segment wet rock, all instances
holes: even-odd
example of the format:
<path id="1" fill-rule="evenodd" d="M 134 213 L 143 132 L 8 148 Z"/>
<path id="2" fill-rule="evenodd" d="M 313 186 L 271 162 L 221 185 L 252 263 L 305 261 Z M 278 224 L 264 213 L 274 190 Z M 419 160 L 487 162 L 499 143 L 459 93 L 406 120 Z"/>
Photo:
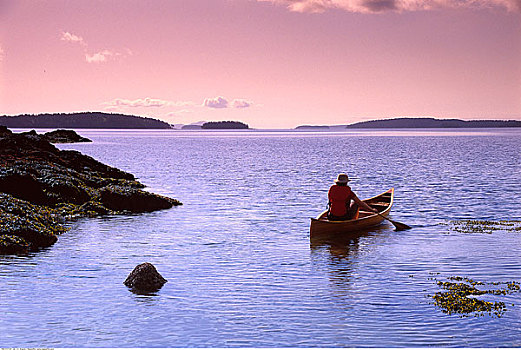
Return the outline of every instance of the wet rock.
<path id="1" fill-rule="evenodd" d="M 40 155 L 51 157 L 60 151 L 53 145 L 39 137 L 31 132 L 27 133 L 19 133 L 5 134 L 0 140 L 0 149 L 2 154 L 2 158 L 11 157 L 11 159 L 19 159 L 25 156 L 31 158 Z"/>
<path id="2" fill-rule="evenodd" d="M 80 206 L 78 209 L 82 214 L 82 216 L 92 216 L 105 215 L 111 213 L 111 211 L 105 207 L 99 202 L 93 201 L 89 201 Z"/>
<path id="3" fill-rule="evenodd" d="M 129 275 L 124 282 L 125 285 L 130 288 L 137 291 L 156 291 L 160 289 L 167 281 L 167 280 L 162 277 L 156 269 L 155 266 L 150 263 L 146 262 L 136 266 L 132 272 Z"/>
<path id="4" fill-rule="evenodd" d="M 52 245 L 57 241 L 57 236 L 67 230 L 61 223 L 60 218 L 56 216 L 54 211 L 49 208 L 32 204 L 26 201 L 15 198 L 8 194 L 0 193 L 0 235 L 8 247 L 9 253 L 13 253 L 14 248 L 19 247 L 21 252 L 28 250 L 35 250 Z M 21 241 L 14 240 L 12 236 L 20 237 Z"/>
<path id="5" fill-rule="evenodd" d="M 20 135 L 25 136 L 27 136 L 34 139 L 40 139 L 41 137 L 41 136 L 37 134 L 37 133 L 34 129 L 27 132 L 24 132 L 20 133 Z"/>
<path id="6" fill-rule="evenodd" d="M 100 202 L 106 207 L 112 210 L 119 211 L 142 212 L 148 212 L 157 210 L 170 208 L 175 205 L 180 203 L 172 199 L 133 188 L 127 188 L 119 186 L 108 186 L 100 190 Z"/>
<path id="7" fill-rule="evenodd" d="M 88 142 L 92 142 L 90 139 L 83 137 L 78 134 L 73 130 L 58 129 L 58 130 L 53 131 L 43 134 L 43 137 L 48 141 L 52 143 L 67 143 Z"/>
<path id="8" fill-rule="evenodd" d="M 0 235 L 0 254 L 9 254 L 22 253 L 26 252 L 30 250 L 31 245 L 22 238 L 18 236 L 6 234 L 2 234 L 4 235 Z"/>
<path id="9" fill-rule="evenodd" d="M 135 179 L 134 175 L 113 167 L 111 167 L 100 162 L 91 157 L 74 150 L 64 150 L 59 152 L 59 158 L 57 163 L 65 167 L 76 171 L 88 177 L 94 176 L 99 178 L 120 179 L 134 181 Z"/>
<path id="10" fill-rule="evenodd" d="M 18 198 L 38 204 L 45 204 L 47 197 L 42 188 L 41 184 L 31 175 L 26 173 L 12 172 L 8 172 L 0 175 L 0 192 L 8 193 Z"/>
<path id="11" fill-rule="evenodd" d="M 12 131 L 10 130 L 6 127 L 2 125 L 0 125 L 0 137 L 8 136 L 12 134 Z"/>

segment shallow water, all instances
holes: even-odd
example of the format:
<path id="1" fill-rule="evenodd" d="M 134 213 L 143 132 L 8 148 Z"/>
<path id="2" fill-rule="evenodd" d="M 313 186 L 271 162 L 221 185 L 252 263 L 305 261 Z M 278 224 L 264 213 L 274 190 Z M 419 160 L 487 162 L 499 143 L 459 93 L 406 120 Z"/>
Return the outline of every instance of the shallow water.
<path id="1" fill-rule="evenodd" d="M 330 133 L 263 131 L 216 132 L 80 130 L 81 135 L 94 139 L 94 143 L 60 145 L 65 149 L 75 149 L 134 174 L 152 191 L 177 198 L 185 205 L 148 214 L 83 219 L 73 223 L 53 247 L 26 256 L 0 256 L 0 345 L 4 347 L 343 347 L 384 347 L 405 346 L 488 347 L 521 346 L 521 293 L 496 298 L 507 303 L 507 311 L 502 318 L 447 315 L 433 305 L 428 295 L 440 291 L 432 279 L 458 275 L 486 281 L 521 281 L 521 232 L 496 231 L 490 234 L 452 232 L 444 223 L 458 219 L 520 220 L 521 129 L 481 129 L 477 130 L 422 130 Z M 387 223 L 356 238 L 309 243 L 309 220 L 325 208 L 328 187 L 342 170 L 353 178 L 352 187 L 361 198 L 370 197 L 394 186 L 396 192 L 392 218 L 414 227 L 410 231 L 397 232 Z M 169 282 L 154 295 L 134 295 L 121 283 L 137 264 L 150 261 Z"/>

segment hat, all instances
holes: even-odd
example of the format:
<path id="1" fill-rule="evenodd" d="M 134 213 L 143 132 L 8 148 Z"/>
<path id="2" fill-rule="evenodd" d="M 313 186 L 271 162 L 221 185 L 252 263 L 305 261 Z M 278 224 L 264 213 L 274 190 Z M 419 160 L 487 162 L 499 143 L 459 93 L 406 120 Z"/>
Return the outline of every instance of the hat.
<path id="1" fill-rule="evenodd" d="M 346 184 L 350 181 L 347 174 L 343 173 L 340 173 L 335 181 L 336 184 Z"/>

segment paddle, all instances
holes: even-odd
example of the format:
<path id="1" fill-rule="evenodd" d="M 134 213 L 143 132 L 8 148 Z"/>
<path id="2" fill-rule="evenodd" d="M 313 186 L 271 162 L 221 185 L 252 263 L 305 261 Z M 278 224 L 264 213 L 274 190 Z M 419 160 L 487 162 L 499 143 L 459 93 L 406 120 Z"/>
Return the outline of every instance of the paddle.
<path id="1" fill-rule="evenodd" d="M 386 220 L 387 220 L 393 224 L 395 228 L 395 231 L 399 231 L 411 229 L 411 227 L 407 225 L 390 219 L 384 216 L 379 213 L 375 213 Z"/>

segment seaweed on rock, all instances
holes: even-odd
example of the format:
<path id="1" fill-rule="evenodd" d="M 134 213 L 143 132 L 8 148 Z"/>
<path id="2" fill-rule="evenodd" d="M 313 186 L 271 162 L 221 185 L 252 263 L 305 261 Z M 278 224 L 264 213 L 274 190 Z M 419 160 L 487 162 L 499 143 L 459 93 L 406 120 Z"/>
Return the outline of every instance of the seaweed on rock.
<path id="1" fill-rule="evenodd" d="M 499 220 L 495 221 L 491 220 L 453 220 L 448 223 L 449 229 L 451 231 L 462 233 L 483 233 L 490 234 L 496 231 L 521 231 L 521 221 L 517 220 Z"/>
<path id="2" fill-rule="evenodd" d="M 438 307 L 446 314 L 457 314 L 461 317 L 467 317 L 471 315 L 480 316 L 488 315 L 500 318 L 507 310 L 505 301 L 489 301 L 478 298 L 484 295 L 506 295 L 520 291 L 520 283 L 515 281 L 505 282 L 489 282 L 475 281 L 466 277 L 454 276 L 450 276 L 447 281 L 441 281 L 435 278 L 436 284 L 444 290 L 437 292 L 433 295 L 429 295 L 434 300 L 433 304 Z M 497 289 L 482 289 L 488 285 L 495 286 Z M 503 284 L 504 288 L 497 288 Z M 481 289 L 477 288 L 479 285 Z"/>

